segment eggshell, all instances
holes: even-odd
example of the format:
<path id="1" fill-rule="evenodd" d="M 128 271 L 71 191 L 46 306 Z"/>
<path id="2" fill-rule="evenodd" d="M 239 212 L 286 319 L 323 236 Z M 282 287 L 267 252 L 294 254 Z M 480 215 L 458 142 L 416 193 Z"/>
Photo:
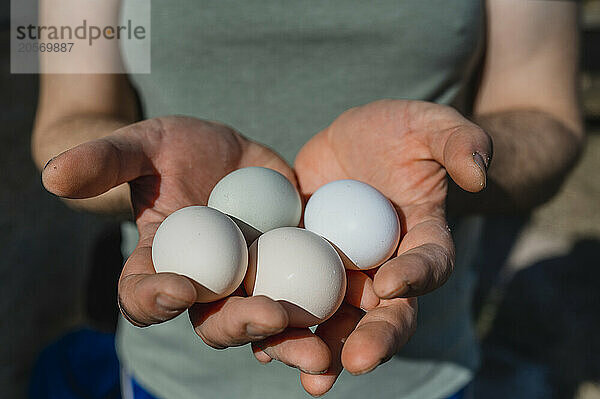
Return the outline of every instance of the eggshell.
<path id="1" fill-rule="evenodd" d="M 367 269 L 377 267 L 390 258 L 396 249 L 400 238 L 401 231 L 398 216 L 391 202 L 380 192 L 368 184 L 354 180 L 337 180 L 329 183 L 319 188 L 310 198 L 305 208 L 304 221 L 306 229 L 316 233 L 327 239 L 346 255 L 358 269 Z"/>
<path id="2" fill-rule="evenodd" d="M 301 217 L 302 209 L 301 199 L 295 187 L 281 174 L 271 169 L 260 167 L 247 167 L 232 172 L 219 181 L 212 191 L 208 201 L 208 206 L 217 209 L 233 218 L 241 229 L 249 244 L 253 242 L 260 234 L 279 227 L 290 226 L 298 226 Z"/>
<path id="3" fill-rule="evenodd" d="M 198 302 L 211 302 L 227 296 L 237 289 L 242 282 L 247 269 L 248 253 L 244 238 L 238 226 L 226 215 L 217 210 L 203 206 L 191 206 L 179 210 L 171 214 L 161 223 L 154 237 L 152 245 L 152 259 L 156 272 L 171 272 L 186 276 L 193 280 L 199 293 Z"/>
<path id="4" fill-rule="evenodd" d="M 307 327 L 315 325 L 329 318 L 340 306 L 344 298 L 346 287 L 346 276 L 344 267 L 338 254 L 331 244 L 318 235 L 300 228 L 286 227 L 272 230 L 260 236 L 250 247 L 248 274 L 243 282 L 247 293 L 254 295 L 264 295 L 281 303 L 287 310 L 290 316 L 289 325 L 293 327 Z"/>

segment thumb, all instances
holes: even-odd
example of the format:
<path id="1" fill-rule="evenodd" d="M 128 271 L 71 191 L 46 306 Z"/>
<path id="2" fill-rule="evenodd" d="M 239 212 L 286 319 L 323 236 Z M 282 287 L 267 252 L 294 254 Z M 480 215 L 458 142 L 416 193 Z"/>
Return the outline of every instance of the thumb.
<path id="1" fill-rule="evenodd" d="M 444 166 L 451 178 L 463 189 L 470 192 L 478 192 L 486 188 L 487 172 L 493 153 L 491 138 L 477 125 L 465 120 L 465 123 L 446 130 L 434 137 L 430 144 L 431 151 L 435 160 Z"/>
<path id="2" fill-rule="evenodd" d="M 152 163 L 145 151 L 146 133 L 149 129 L 160 129 L 153 121 L 144 121 L 118 130 L 111 135 L 81 144 L 62 153 L 49 161 L 42 171 L 42 183 L 49 192 L 61 197 L 76 199 L 93 197 L 104 193 L 114 187 L 142 176 L 155 173 Z"/>

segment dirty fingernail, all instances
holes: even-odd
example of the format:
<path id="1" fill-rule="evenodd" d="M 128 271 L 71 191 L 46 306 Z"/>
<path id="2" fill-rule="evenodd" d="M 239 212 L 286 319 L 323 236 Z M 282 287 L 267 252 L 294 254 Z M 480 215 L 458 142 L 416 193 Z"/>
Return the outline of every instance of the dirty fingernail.
<path id="1" fill-rule="evenodd" d="M 487 183 L 487 171 L 488 165 L 486 161 L 486 158 L 484 157 L 480 154 L 476 152 L 474 153 L 473 154 L 473 159 L 474 161 L 482 172 L 483 174 L 484 180 L 482 183 L 483 187 L 485 187 Z"/>
<path id="2" fill-rule="evenodd" d="M 51 157 L 53 158 L 49 159 L 43 168 L 44 171 L 47 167 L 56 157 Z"/>
<path id="3" fill-rule="evenodd" d="M 313 371 L 307 370 L 300 368 L 298 368 L 300 371 L 306 374 L 313 375 L 321 375 L 326 373 L 327 371 L 328 370 L 317 371 Z"/>
<path id="4" fill-rule="evenodd" d="M 476 151 L 473 155 L 474 160 L 484 173 L 485 172 L 486 172 L 489 166 L 489 158 L 477 152 Z"/>

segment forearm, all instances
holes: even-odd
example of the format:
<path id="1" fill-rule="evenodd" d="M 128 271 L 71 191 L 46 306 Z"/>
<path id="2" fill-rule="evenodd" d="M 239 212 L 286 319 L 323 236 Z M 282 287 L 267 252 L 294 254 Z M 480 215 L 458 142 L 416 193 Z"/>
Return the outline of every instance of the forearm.
<path id="1" fill-rule="evenodd" d="M 32 156 L 37 167 L 42 170 L 50 159 L 69 149 L 87 141 L 93 140 L 107 135 L 122 127 L 134 122 L 134 118 L 119 117 L 109 115 L 79 114 L 57 119 L 50 122 L 42 121 L 38 118 L 32 137 Z M 120 218 L 129 218 L 131 214 L 129 194 L 129 188 L 126 183 L 94 198 L 81 200 L 65 200 L 69 206 L 98 213 L 114 215 Z"/>
<path id="2" fill-rule="evenodd" d="M 547 113 L 533 110 L 515 110 L 477 116 L 473 120 L 491 136 L 494 147 L 493 158 L 489 166 L 486 188 L 480 193 L 474 194 L 465 192 L 450 181 L 447 204 L 448 212 L 452 214 L 483 213 L 509 213 L 526 211 L 548 200 L 557 192 L 566 176 L 577 161 L 583 142 L 583 134 L 567 127 Z"/>

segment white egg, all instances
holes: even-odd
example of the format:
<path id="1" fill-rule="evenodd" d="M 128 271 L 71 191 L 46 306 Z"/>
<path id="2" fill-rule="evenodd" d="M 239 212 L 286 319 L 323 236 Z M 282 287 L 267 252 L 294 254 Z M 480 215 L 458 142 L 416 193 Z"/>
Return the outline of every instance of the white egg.
<path id="1" fill-rule="evenodd" d="M 254 295 L 264 295 L 274 300 L 280 301 L 290 315 L 289 325 L 293 327 L 307 327 L 315 325 L 329 318 L 341 306 L 346 290 L 346 276 L 344 267 L 338 254 L 331 244 L 318 235 L 300 228 L 286 227 L 270 231 L 260 236 L 250 247 L 248 274 L 243 282 L 247 293 Z"/>
<path id="2" fill-rule="evenodd" d="M 260 167 L 247 167 L 232 172 L 219 181 L 212 191 L 208 201 L 208 206 L 217 209 L 233 218 L 241 229 L 249 244 L 253 242 L 260 234 L 279 227 L 290 226 L 298 226 L 302 211 L 302 205 L 300 197 L 295 187 L 281 174 L 271 169 Z"/>
<path id="3" fill-rule="evenodd" d="M 191 206 L 179 210 L 171 214 L 161 223 L 154 237 L 152 245 L 152 261 L 157 272 L 171 272 L 183 275 L 193 280 L 199 293 L 198 302 L 211 302 L 226 297 L 239 287 L 247 270 L 248 252 L 244 238 L 238 226 L 226 215 L 217 210 L 203 206 Z"/>
<path id="4" fill-rule="evenodd" d="M 368 269 L 376 267 L 387 261 L 396 249 L 400 238 L 400 226 L 398 216 L 391 202 L 380 192 L 368 184 L 354 180 L 337 180 L 329 183 L 319 188 L 310 198 L 305 209 L 304 222 L 306 229 L 321 235 L 332 243 L 339 249 L 360 269 Z"/>

